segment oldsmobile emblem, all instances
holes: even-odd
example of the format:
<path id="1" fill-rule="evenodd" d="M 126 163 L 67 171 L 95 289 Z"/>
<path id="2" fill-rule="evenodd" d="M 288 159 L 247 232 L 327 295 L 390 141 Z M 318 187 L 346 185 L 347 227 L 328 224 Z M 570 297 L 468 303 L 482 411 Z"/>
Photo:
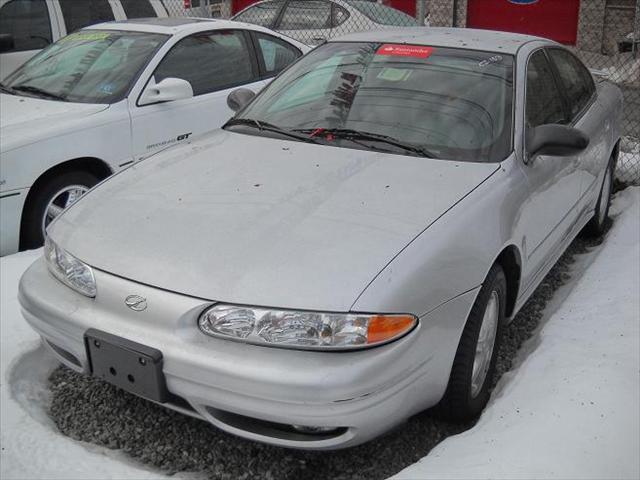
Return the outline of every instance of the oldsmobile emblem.
<path id="1" fill-rule="evenodd" d="M 147 307 L 147 303 L 146 299 L 140 296 L 136 295 L 130 295 L 126 297 L 124 302 L 126 306 L 135 311 L 144 311 Z"/>

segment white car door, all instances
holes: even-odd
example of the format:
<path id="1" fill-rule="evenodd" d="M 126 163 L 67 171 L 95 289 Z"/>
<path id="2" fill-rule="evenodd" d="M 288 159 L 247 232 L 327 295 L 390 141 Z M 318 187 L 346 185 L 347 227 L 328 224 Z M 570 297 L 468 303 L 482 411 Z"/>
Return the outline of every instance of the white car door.
<path id="1" fill-rule="evenodd" d="M 188 81 L 193 89 L 193 97 L 180 100 L 139 106 L 139 96 L 130 96 L 129 100 L 132 123 L 133 151 L 135 160 L 147 156 L 152 152 L 195 135 L 221 127 L 234 113 L 227 105 L 227 96 L 233 90 L 241 86 L 257 92 L 267 83 L 260 78 L 257 59 L 248 32 L 241 30 L 214 30 L 212 31 L 195 33 L 180 40 L 168 51 L 148 79 L 147 85 L 158 83 L 167 78 L 176 78 Z"/>
<path id="2" fill-rule="evenodd" d="M 45 0 L 33 0 L 26 2 L 22 0 L 0 0 L 0 79 L 4 79 L 11 73 L 43 48 L 60 38 L 57 22 L 57 18 L 53 9 L 53 5 Z"/>

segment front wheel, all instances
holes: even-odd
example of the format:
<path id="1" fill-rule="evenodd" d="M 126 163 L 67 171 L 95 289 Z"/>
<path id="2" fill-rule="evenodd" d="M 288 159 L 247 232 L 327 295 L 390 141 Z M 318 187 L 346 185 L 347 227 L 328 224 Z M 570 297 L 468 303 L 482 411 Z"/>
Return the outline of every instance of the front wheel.
<path id="1" fill-rule="evenodd" d="M 66 208 L 74 203 L 100 180 L 89 172 L 75 171 L 61 174 L 51 179 L 35 191 L 25 207 L 21 229 L 21 249 L 28 249 L 37 248 L 43 245 L 46 228 L 52 220 L 56 217 Z"/>
<path id="2" fill-rule="evenodd" d="M 479 416 L 488 401 L 493 380 L 498 349 L 500 344 L 502 327 L 504 323 L 505 302 L 507 289 L 506 278 L 500 265 L 493 265 L 473 305 L 459 343 L 446 392 L 437 409 L 446 419 L 457 422 L 466 422 Z"/>

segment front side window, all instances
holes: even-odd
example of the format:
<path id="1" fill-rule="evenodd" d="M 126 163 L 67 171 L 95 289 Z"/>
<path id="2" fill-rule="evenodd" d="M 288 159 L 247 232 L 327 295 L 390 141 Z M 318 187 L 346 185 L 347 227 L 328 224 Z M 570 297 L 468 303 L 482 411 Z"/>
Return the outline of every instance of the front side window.
<path id="1" fill-rule="evenodd" d="M 589 102 L 595 91 L 595 86 L 590 73 L 578 59 L 572 54 L 564 49 L 555 48 L 548 50 L 549 55 L 555 66 L 559 74 L 560 80 L 565 91 L 569 105 L 572 120 L 580 113 Z"/>
<path id="2" fill-rule="evenodd" d="M 278 29 L 283 30 L 303 30 L 326 29 L 331 27 L 331 3 L 320 0 L 293 0 L 288 3 L 281 20 Z"/>
<path id="3" fill-rule="evenodd" d="M 526 103 L 526 122 L 528 127 L 534 127 L 546 124 L 566 124 L 567 122 L 562 99 L 560 92 L 556 84 L 551 67 L 543 51 L 539 50 L 532 55 L 529 61 L 527 68 Z"/>
<path id="4" fill-rule="evenodd" d="M 237 117 L 228 128 L 255 135 L 265 135 L 259 129 L 246 127 L 253 120 L 299 135 L 302 141 L 316 141 L 331 146 L 382 151 L 392 153 L 481 162 L 504 160 L 511 150 L 513 60 L 512 56 L 485 52 L 415 45 L 332 42 L 319 47 L 302 58 L 278 77 Z"/>
<path id="5" fill-rule="evenodd" d="M 44 48 L 52 42 L 52 35 L 48 10 L 44 0 L 12 0 L 3 5 L 0 11 L 0 35 L 9 35 L 13 42 L 13 48 L 4 51 L 3 53 L 24 51 L 40 49 Z"/>
<path id="6" fill-rule="evenodd" d="M 236 30 L 219 30 L 219 31 L 199 33 L 180 40 L 169 52 L 161 62 L 154 73 L 155 81 L 159 82 L 168 77 L 184 79 L 190 83 L 195 96 L 212 92 L 251 82 L 255 77 L 252 65 L 250 50 L 243 32 Z"/>
<path id="7" fill-rule="evenodd" d="M 141 70 L 168 37 L 164 35 L 132 32 L 97 30 L 82 30 L 61 39 L 35 56 L 5 80 L 4 84 L 18 94 L 35 96 L 57 100 L 86 103 L 112 103 L 121 99 L 129 89 Z"/>
<path id="8" fill-rule="evenodd" d="M 114 14 L 108 0 L 59 0 L 60 5 L 64 18 L 67 33 L 71 33 L 87 26 L 95 24 L 114 20 Z"/>
<path id="9" fill-rule="evenodd" d="M 274 1 L 266 2 L 255 5 L 245 10 L 234 17 L 233 20 L 241 22 L 244 22 L 266 27 L 271 27 L 275 21 L 278 14 L 285 0 L 276 0 Z"/>
<path id="10" fill-rule="evenodd" d="M 273 36 L 261 33 L 255 32 L 259 47 L 259 51 L 264 67 L 266 76 L 271 76 L 275 75 L 281 71 L 299 57 L 301 56 L 301 52 L 297 49 L 284 41 Z"/>

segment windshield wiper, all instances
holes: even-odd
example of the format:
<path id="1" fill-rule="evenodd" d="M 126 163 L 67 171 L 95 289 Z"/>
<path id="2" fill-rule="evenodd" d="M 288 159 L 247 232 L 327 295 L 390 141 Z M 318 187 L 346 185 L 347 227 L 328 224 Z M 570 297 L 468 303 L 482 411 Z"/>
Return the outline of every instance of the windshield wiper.
<path id="1" fill-rule="evenodd" d="M 66 98 L 60 95 L 49 92 L 42 89 L 38 87 L 29 85 L 19 85 L 11 88 L 13 91 L 22 92 L 28 93 L 41 98 L 45 98 L 62 101 L 66 101 Z"/>
<path id="2" fill-rule="evenodd" d="M 15 93 L 13 89 L 7 86 L 0 82 L 0 91 L 6 93 L 10 94 L 15 95 Z"/>
<path id="3" fill-rule="evenodd" d="M 311 129 L 296 129 L 295 132 L 302 133 L 308 133 L 314 138 L 323 138 L 323 136 L 330 135 L 338 139 L 344 139 L 354 141 L 373 141 L 388 144 L 423 157 L 439 158 L 428 150 L 422 147 L 415 145 L 406 143 L 393 137 L 381 134 L 350 129 L 338 128 L 327 129 L 319 128 L 313 128 Z"/>
<path id="4" fill-rule="evenodd" d="M 301 141 L 309 143 L 320 143 L 319 139 L 289 130 L 283 128 L 269 123 L 248 118 L 232 118 L 222 127 L 225 128 L 237 125 L 247 126 L 257 128 L 258 130 L 281 134 L 288 137 Z"/>

